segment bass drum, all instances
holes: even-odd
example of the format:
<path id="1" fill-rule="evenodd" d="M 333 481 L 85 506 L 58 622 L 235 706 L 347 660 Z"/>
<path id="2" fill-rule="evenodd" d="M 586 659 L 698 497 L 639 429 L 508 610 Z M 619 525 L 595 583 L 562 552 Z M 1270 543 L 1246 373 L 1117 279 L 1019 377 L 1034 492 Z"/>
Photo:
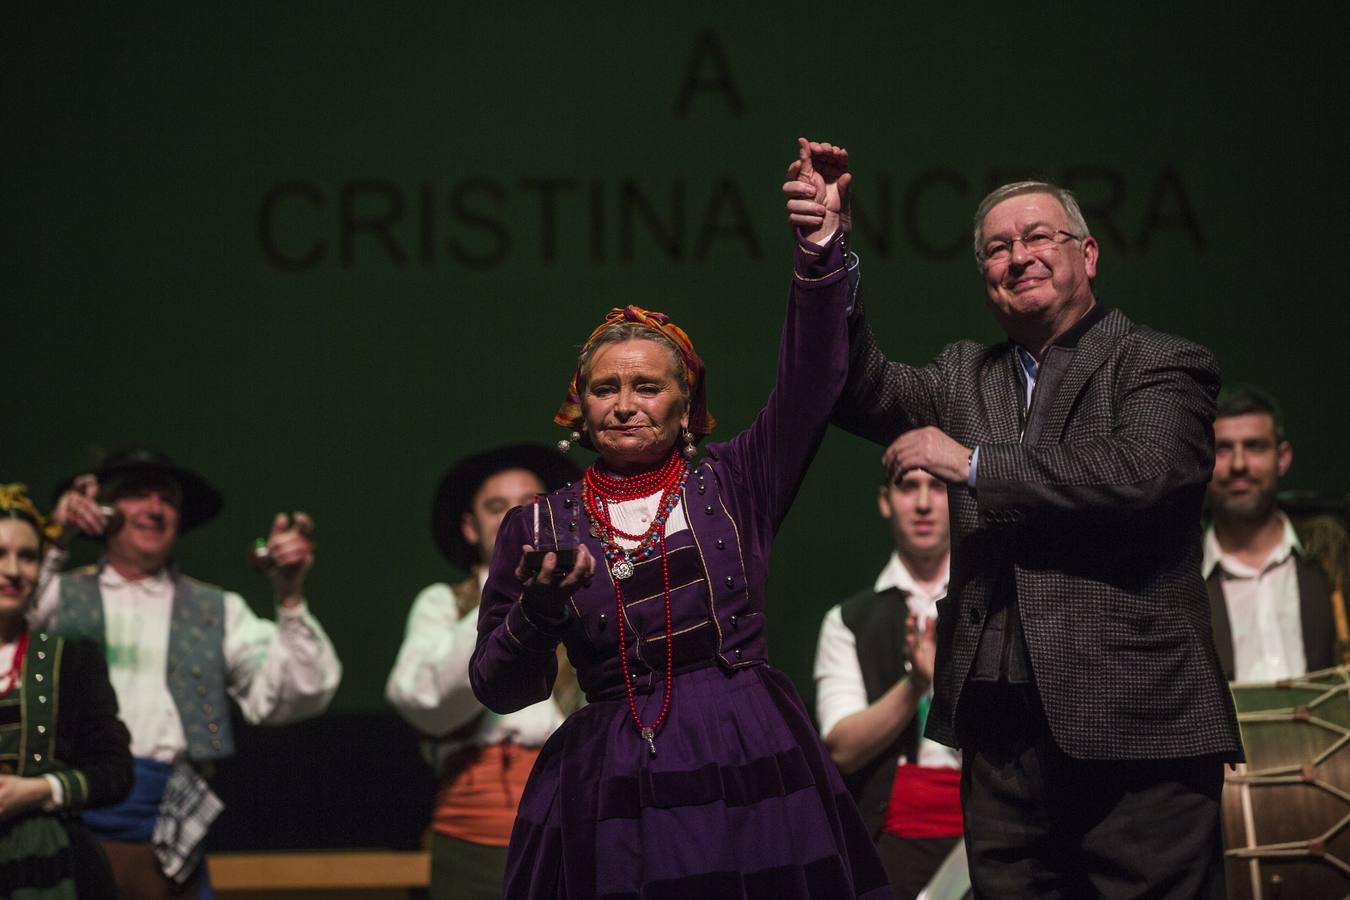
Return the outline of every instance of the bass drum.
<path id="1" fill-rule="evenodd" d="M 1238 900 L 1298 900 L 1305 898 L 1340 898 L 1350 896 L 1350 668 L 1338 667 L 1279 683 L 1234 683 L 1232 687 L 1248 762 L 1227 771 L 1222 803 L 1229 897 Z"/>

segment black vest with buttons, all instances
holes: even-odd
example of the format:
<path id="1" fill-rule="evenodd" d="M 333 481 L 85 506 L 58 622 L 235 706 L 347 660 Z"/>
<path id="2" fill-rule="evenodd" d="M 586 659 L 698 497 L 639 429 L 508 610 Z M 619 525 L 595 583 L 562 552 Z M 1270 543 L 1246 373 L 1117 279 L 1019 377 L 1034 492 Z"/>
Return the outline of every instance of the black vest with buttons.
<path id="1" fill-rule="evenodd" d="M 893 587 L 881 592 L 867 590 L 855 595 L 840 606 L 842 622 L 855 637 L 857 656 L 869 705 L 875 702 L 905 676 L 909 668 L 905 639 L 905 631 L 908 609 L 906 592 Z M 894 741 L 863 767 L 845 777 L 845 781 L 858 804 L 873 840 L 880 835 L 891 794 L 899 758 L 902 754 L 915 763 L 920 738 L 917 715 Z"/>

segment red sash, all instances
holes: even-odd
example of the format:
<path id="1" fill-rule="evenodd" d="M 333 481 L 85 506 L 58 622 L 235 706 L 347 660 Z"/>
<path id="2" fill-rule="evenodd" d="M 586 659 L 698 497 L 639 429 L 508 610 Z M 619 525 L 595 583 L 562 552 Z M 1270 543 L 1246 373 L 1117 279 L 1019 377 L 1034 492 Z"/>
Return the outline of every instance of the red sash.
<path id="1" fill-rule="evenodd" d="M 960 800 L 960 769 L 934 768 L 905 764 L 898 766 L 883 824 L 883 831 L 896 836 L 907 838 L 961 837 L 963 831 L 963 821 Z"/>
<path id="2" fill-rule="evenodd" d="M 488 746 L 464 748 L 447 760 L 443 779 L 438 787 L 432 825 L 437 833 L 476 844 L 503 847 L 507 846 L 519 803 L 526 781 L 540 750 L 507 742 Z"/>

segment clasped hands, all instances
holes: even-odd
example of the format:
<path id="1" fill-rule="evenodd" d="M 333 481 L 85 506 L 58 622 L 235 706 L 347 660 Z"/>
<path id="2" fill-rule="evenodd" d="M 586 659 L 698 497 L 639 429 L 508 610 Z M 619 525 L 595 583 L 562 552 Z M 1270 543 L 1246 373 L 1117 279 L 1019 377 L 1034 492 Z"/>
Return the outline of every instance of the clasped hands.
<path id="1" fill-rule="evenodd" d="M 49 782 L 41 776 L 22 777 L 11 775 L 0 775 L 0 821 L 11 818 L 33 807 L 44 807 L 50 804 L 52 794 Z"/>
<path id="2" fill-rule="evenodd" d="M 849 190 L 852 176 L 848 171 L 848 152 L 844 147 L 811 140 L 798 138 L 799 154 L 787 168 L 788 180 L 781 187 L 787 199 L 788 221 L 814 243 L 822 244 L 830 239 L 836 230 L 851 233 Z M 968 479 L 971 451 L 936 428 L 926 427 L 909 431 L 893 442 L 883 455 L 883 464 L 894 479 L 913 469 L 923 469 L 938 478 L 951 483 L 963 483 Z"/>
<path id="3" fill-rule="evenodd" d="M 805 238 L 815 244 L 825 244 L 838 230 L 847 235 L 852 231 L 848 188 L 852 177 L 848 170 L 848 155 L 846 149 L 826 142 L 815 142 L 799 137 L 799 156 L 788 166 L 787 179 L 781 189 L 786 196 L 790 223 L 800 230 Z"/>

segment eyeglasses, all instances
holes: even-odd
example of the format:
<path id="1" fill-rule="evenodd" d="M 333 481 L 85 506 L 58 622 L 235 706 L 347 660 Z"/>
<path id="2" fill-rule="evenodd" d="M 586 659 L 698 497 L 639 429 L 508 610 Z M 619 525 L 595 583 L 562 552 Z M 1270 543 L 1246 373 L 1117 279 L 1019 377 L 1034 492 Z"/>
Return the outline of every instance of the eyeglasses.
<path id="1" fill-rule="evenodd" d="M 1021 242 L 1028 252 L 1033 254 L 1043 252 L 1061 244 L 1068 240 L 1083 240 L 1080 236 L 1062 230 L 1050 231 L 1038 231 L 1019 237 L 1001 241 L 993 241 L 986 245 L 981 252 L 980 258 L 982 263 L 1003 262 L 1010 258 L 1014 244 Z"/>

